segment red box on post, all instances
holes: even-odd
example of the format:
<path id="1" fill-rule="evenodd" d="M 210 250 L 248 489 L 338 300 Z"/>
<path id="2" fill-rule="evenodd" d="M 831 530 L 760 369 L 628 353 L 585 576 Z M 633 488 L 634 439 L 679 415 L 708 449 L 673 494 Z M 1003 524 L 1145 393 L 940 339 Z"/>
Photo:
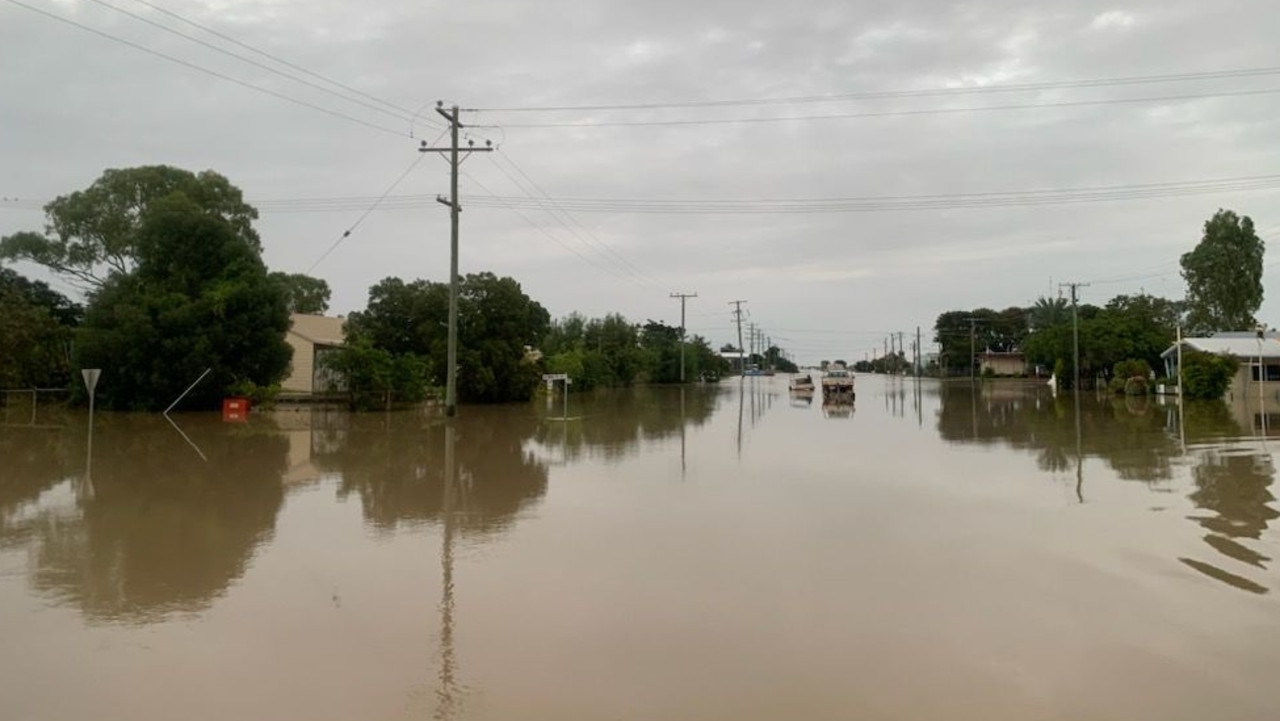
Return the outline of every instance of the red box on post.
<path id="1" fill-rule="evenodd" d="M 238 397 L 224 398 L 222 408 L 222 419 L 226 422 L 247 422 L 250 404 L 248 398 Z"/>

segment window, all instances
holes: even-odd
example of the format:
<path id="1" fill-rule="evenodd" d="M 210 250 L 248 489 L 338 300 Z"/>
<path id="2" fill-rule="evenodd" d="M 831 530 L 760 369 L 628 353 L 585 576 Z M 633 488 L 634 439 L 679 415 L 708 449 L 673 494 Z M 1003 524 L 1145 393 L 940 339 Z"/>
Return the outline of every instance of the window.
<path id="1" fill-rule="evenodd" d="M 1280 381 L 1280 364 L 1275 364 L 1268 362 L 1265 366 L 1265 381 L 1269 382 Z M 1256 361 L 1250 364 L 1250 374 L 1251 380 L 1255 381 L 1259 380 L 1259 367 Z"/>

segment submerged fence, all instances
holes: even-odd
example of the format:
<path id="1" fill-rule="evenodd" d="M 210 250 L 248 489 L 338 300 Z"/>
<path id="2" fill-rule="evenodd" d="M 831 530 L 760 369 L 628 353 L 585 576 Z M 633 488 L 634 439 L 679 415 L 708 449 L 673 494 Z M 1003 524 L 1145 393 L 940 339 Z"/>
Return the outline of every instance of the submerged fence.
<path id="1" fill-rule="evenodd" d="M 65 388 L 29 388 L 25 389 L 0 389 L 0 426 L 25 426 L 60 425 L 57 421 L 61 413 L 65 409 L 70 398 L 70 391 Z"/>

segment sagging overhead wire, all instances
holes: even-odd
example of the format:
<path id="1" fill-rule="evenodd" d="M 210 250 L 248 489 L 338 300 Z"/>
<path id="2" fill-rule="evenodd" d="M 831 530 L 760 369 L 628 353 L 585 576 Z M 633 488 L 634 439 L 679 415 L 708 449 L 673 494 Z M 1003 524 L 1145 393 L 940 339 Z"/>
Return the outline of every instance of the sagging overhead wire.
<path id="1" fill-rule="evenodd" d="M 520 210 L 513 207 L 507 207 L 536 230 L 589 265 L 601 271 L 618 278 L 624 279 L 627 278 L 611 268 L 601 265 L 557 237 Z M 495 198 L 499 197 L 491 192 L 486 185 L 469 173 L 463 171 L 462 175 L 466 177 L 484 192 Z"/>
<path id="2" fill-rule="evenodd" d="M 1063 108 L 1187 101 L 1213 98 L 1262 96 L 1280 94 L 1280 88 L 1258 89 L 1139 97 L 1010 104 L 951 108 L 935 108 L 756 117 L 674 119 L 662 120 L 581 120 L 569 121 L 500 123 L 502 127 L 509 129 L 524 128 L 577 128 L 582 129 L 632 127 L 661 127 L 775 123 L 797 121 L 814 121 L 871 118 L 921 116 L 1053 108 Z"/>
<path id="3" fill-rule="evenodd" d="M 154 49 L 28 4 L 17 0 L 4 0 L 8 3 L 93 34 L 116 43 L 121 44 L 167 61 L 275 98 L 334 117 L 401 138 L 405 137 L 406 133 L 353 116 L 343 112 L 322 106 L 263 87 Z"/>
<path id="4" fill-rule="evenodd" d="M 418 154 L 413 161 L 396 179 L 379 198 L 374 201 L 352 224 L 307 268 L 306 273 L 309 274 L 324 260 L 345 240 L 351 235 L 354 231 L 377 207 L 422 161 L 427 156 L 424 154 Z"/>
<path id="5" fill-rule="evenodd" d="M 405 107 L 363 91 L 334 79 L 301 66 L 207 26 L 147 0 L 133 0 L 133 2 L 144 6 L 241 48 L 249 51 L 274 62 L 336 87 L 346 92 L 366 99 L 398 112 L 403 116 L 414 117 L 415 113 Z M 423 124 L 438 130 L 441 124 L 434 122 L 424 122 Z"/>
<path id="6" fill-rule="evenodd" d="M 401 120 L 409 121 L 412 117 L 405 112 L 389 110 L 367 101 L 352 97 L 348 94 L 332 89 L 321 84 L 284 71 L 175 29 L 102 0 L 87 0 L 90 2 L 109 9 L 160 30 L 260 69 L 340 99 Z"/>
<path id="7" fill-rule="evenodd" d="M 637 103 L 491 107 L 469 108 L 466 112 L 523 113 L 546 112 L 588 112 L 621 111 L 803 104 L 860 100 L 973 95 L 1135 85 L 1259 77 L 1280 75 L 1280 66 L 1150 75 L 991 85 L 834 93 L 798 96 L 655 102 Z"/>
<path id="8" fill-rule="evenodd" d="M 512 157 L 499 148 L 499 152 L 495 153 L 493 159 L 497 166 L 497 156 L 499 156 L 533 187 L 544 200 L 569 223 L 565 226 L 585 243 L 589 240 L 602 249 L 630 273 L 657 289 L 665 286 L 660 281 L 637 266 L 601 240 L 587 228 L 553 198 L 516 163 Z M 526 196 L 534 197 L 525 189 Z M 551 213 L 554 218 L 556 213 Z M 582 238 L 585 233 L 586 239 Z"/>
<path id="9" fill-rule="evenodd" d="M 622 198 L 534 198 L 526 191 L 524 196 L 467 197 L 468 204 L 480 207 L 543 209 L 549 202 L 566 211 L 653 214 L 815 214 L 1014 207 L 1104 202 L 1271 190 L 1280 188 L 1280 174 L 1217 179 L 1086 187 L 919 195 L 827 197 L 816 198 L 666 199 Z M 266 199 L 254 202 L 261 212 L 282 213 L 343 211 L 364 207 L 372 198 L 346 196 L 340 197 Z M 409 195 L 390 197 L 383 209 L 408 209 L 422 207 L 435 202 L 434 196 Z"/>

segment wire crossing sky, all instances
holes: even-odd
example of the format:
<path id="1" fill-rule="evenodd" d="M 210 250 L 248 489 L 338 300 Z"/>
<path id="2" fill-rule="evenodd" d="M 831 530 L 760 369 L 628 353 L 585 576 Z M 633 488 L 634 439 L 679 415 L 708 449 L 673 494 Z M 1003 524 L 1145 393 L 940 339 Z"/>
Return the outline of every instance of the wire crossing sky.
<path id="1" fill-rule="evenodd" d="M 1028 3 L 1021 0 L 807 1 L 797 8 L 751 0 L 702 2 L 598 0 L 587 13 L 578 2 L 490 0 L 432 6 L 406 0 L 281 3 L 264 0 L 5 0 L 0 3 L 0 118 L 0 234 L 44 228 L 43 203 L 88 185 L 105 169 L 160 163 L 223 173 L 259 208 L 265 259 L 273 270 L 316 273 L 332 284 L 334 313 L 361 309 L 370 286 L 388 276 L 442 280 L 448 261 L 447 168 L 435 158 L 418 163 L 417 144 L 441 131 L 434 104 L 461 105 L 467 138 L 500 150 L 463 163 L 461 271 L 509 274 L 558 317 L 574 311 L 678 322 L 670 292 L 698 291 L 687 307 L 690 328 L 718 344 L 737 341 L 725 303 L 741 298 L 767 333 L 813 352 L 857 358 L 892 332 L 929 328 L 944 310 L 1028 305 L 1067 280 L 1093 280 L 1080 300 L 1100 304 L 1119 293 L 1183 294 L 1177 259 L 1198 242 L 1203 223 L 1220 207 L 1251 216 L 1265 241 L 1280 230 L 1280 135 L 1280 64 L 1271 29 L 1280 26 L 1280 5 L 1249 0 Z M 1265 299 L 1261 318 L 1280 324 L 1280 291 Z M 1268 256 L 1264 283 L 1280 282 L 1280 264 Z"/>

